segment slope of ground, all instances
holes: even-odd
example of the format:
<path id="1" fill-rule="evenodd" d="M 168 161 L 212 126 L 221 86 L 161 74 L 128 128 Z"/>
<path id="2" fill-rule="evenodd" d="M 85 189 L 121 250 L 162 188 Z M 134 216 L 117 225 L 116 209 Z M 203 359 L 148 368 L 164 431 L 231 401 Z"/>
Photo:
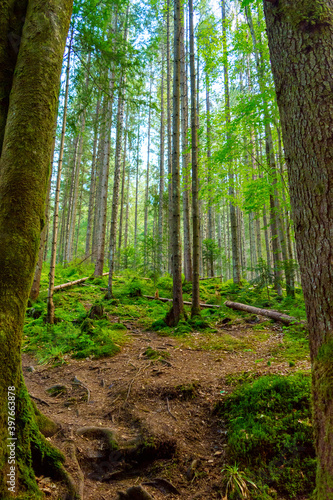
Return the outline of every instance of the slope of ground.
<path id="1" fill-rule="evenodd" d="M 286 374 L 299 370 L 310 370 L 309 358 L 292 354 L 293 362 L 288 354 L 290 350 L 282 327 L 265 322 L 265 318 L 255 318 L 253 324 L 241 322 L 233 324 L 216 321 L 215 330 L 205 332 L 195 331 L 185 336 L 162 336 L 155 332 L 143 330 L 135 320 L 123 321 L 128 331 L 129 340 L 113 358 L 75 360 L 66 356 L 62 366 L 41 366 L 28 354 L 23 354 L 23 368 L 28 389 L 40 410 L 58 424 L 58 431 L 49 439 L 67 454 L 67 468 L 84 489 L 84 500 L 109 500 L 118 498 L 117 493 L 140 483 L 154 499 L 221 499 L 225 493 L 221 473 L 226 461 L 226 448 L 227 424 L 215 412 L 216 405 L 232 390 L 231 381 L 268 373 Z M 51 500 L 61 498 L 61 487 L 44 477 L 39 477 L 39 484 Z M 115 309 L 108 317 L 111 322 L 120 321 Z"/>

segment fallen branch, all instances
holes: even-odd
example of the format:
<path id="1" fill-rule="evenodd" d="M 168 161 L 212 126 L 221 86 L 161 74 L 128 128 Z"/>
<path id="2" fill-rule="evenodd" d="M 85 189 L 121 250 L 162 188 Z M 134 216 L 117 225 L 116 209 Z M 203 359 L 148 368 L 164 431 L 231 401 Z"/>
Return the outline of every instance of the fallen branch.
<path id="1" fill-rule="evenodd" d="M 60 290 L 73 286 L 77 285 L 86 281 L 91 278 L 91 276 L 87 276 L 89 277 L 86 277 L 76 280 L 70 282 L 55 286 L 54 288 L 54 292 Z M 105 276 L 109 274 L 109 272 L 105 272 L 107 273 L 103 273 L 102 276 Z M 44 290 L 42 291 L 46 292 L 49 290 Z"/>
<path id="2" fill-rule="evenodd" d="M 155 299 L 155 298 L 156 297 L 152 296 L 143 295 L 145 298 L 153 300 L 159 300 L 163 302 L 173 302 L 173 299 L 166 298 L 162 298 L 160 297 Z M 205 308 L 220 308 L 220 306 L 211 304 L 200 303 L 200 307 Z M 183 301 L 184 305 L 192 305 L 192 302 L 187 301 Z"/>
<path id="3" fill-rule="evenodd" d="M 305 326 L 307 322 L 303 321 L 300 321 L 295 318 L 279 312 L 265 309 L 258 308 L 247 305 L 241 303 L 226 301 L 224 305 L 232 309 L 247 312 L 253 314 L 261 315 L 272 319 L 276 321 L 279 321 L 286 325 L 297 324 Z"/>
<path id="4" fill-rule="evenodd" d="M 221 276 L 206 277 L 200 277 L 199 280 L 206 280 L 215 279 L 219 279 L 217 278 L 223 279 L 223 275 L 219 275 Z"/>
<path id="5" fill-rule="evenodd" d="M 39 398 L 34 396 L 29 393 L 30 398 L 31 398 L 39 402 L 40 403 L 44 404 L 50 407 L 50 404 L 47 402 Z"/>

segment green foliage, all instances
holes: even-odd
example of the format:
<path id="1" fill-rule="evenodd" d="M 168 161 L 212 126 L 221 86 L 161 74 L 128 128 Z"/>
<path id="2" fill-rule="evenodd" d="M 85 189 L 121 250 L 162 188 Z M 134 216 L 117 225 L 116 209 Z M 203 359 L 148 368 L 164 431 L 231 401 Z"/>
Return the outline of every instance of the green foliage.
<path id="1" fill-rule="evenodd" d="M 251 487 L 256 488 L 258 487 L 245 475 L 245 472 L 240 470 L 236 462 L 234 465 L 228 465 L 221 471 L 226 481 L 226 487 L 225 500 L 228 500 L 228 494 L 230 499 L 230 500 L 237 499 L 250 499 L 250 495 L 249 486 L 253 486 Z"/>
<path id="2" fill-rule="evenodd" d="M 236 389 L 234 393 L 229 396 L 222 405 L 222 413 L 229 423 L 228 442 L 231 456 L 245 465 L 264 483 L 291 498 L 311 491 L 314 482 L 315 468 L 315 454 L 313 443 L 310 402 L 310 376 L 299 373 L 291 376 L 271 375 L 261 377 L 251 383 L 247 383 Z"/>
<path id="3" fill-rule="evenodd" d="M 141 282 L 138 278 L 134 277 L 129 284 L 127 288 L 129 297 L 138 297 L 142 296 L 142 286 L 143 286 Z"/>

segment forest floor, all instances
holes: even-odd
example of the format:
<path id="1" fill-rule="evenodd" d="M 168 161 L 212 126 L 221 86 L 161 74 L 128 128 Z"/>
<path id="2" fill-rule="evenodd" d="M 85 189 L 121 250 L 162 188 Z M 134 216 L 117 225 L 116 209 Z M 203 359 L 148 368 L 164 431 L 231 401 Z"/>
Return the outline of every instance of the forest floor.
<path id="1" fill-rule="evenodd" d="M 78 482 L 84 482 L 84 500 L 105 500 L 121 498 L 116 492 L 140 485 L 155 499 L 220 499 L 226 496 L 221 472 L 228 460 L 227 449 L 228 424 L 215 409 L 234 389 L 236 382 L 255 378 L 268 373 L 287 375 L 297 371 L 307 372 L 311 369 L 308 355 L 290 358 L 283 327 L 260 316 L 251 321 L 237 320 L 225 322 L 220 318 L 216 318 L 213 334 L 196 330 L 185 336 L 163 334 L 144 327 L 139 319 L 119 317 L 116 305 L 108 315 L 109 323 L 123 323 L 127 330 L 127 338 L 120 351 L 112 357 L 75 359 L 68 357 L 65 363 L 58 366 L 38 364 L 36 358 L 29 353 L 23 354 L 23 370 L 27 386 L 39 409 L 58 425 L 58 430 L 49 440 L 66 453 L 68 444 L 74 441 L 77 461 L 74 456 L 66 458 L 66 468 Z M 55 500 L 62 498 L 61 484 L 41 475 L 37 481 L 48 499 Z M 87 311 L 92 304 L 84 302 L 84 306 Z M 58 385 L 63 387 L 51 389 L 52 396 L 47 389 Z M 213 348 L 206 347 L 209 342 L 214 344 Z"/>

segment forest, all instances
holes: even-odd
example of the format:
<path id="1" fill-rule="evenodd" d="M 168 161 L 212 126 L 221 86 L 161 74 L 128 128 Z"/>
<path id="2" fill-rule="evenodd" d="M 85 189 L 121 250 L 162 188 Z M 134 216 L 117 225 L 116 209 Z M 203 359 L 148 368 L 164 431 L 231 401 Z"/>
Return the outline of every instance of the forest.
<path id="1" fill-rule="evenodd" d="M 333 500 L 333 162 L 333 0 L 5 0 L 0 7 L 0 499 L 101 500 L 157 500 L 181 498 L 187 500 Z"/>

